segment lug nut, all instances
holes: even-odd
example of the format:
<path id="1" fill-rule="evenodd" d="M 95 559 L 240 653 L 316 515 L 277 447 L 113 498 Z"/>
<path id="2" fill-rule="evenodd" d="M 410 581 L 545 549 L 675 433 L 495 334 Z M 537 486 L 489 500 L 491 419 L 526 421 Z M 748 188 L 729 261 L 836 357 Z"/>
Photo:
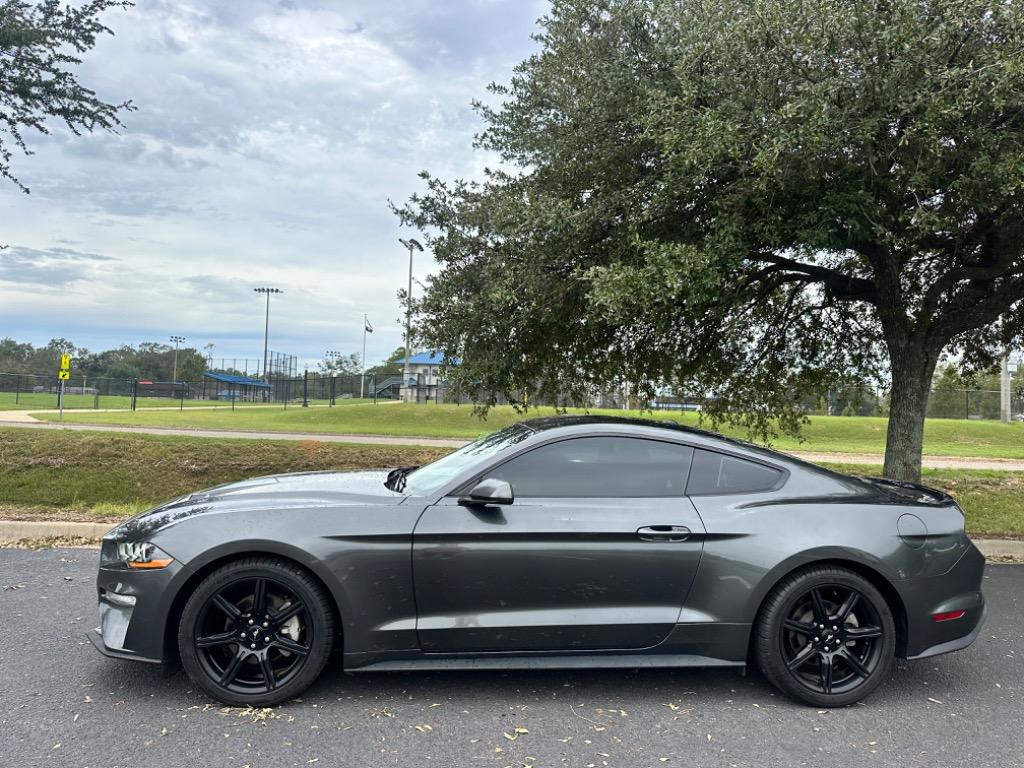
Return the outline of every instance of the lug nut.
<path id="1" fill-rule="evenodd" d="M 251 625 L 255 622 L 251 619 L 249 619 L 248 622 L 249 625 Z"/>
<path id="2" fill-rule="evenodd" d="M 265 620 L 262 624 L 263 627 L 268 627 L 268 624 Z"/>
<path id="3" fill-rule="evenodd" d="M 256 645 L 255 644 L 251 644 L 251 649 L 256 649 Z"/>

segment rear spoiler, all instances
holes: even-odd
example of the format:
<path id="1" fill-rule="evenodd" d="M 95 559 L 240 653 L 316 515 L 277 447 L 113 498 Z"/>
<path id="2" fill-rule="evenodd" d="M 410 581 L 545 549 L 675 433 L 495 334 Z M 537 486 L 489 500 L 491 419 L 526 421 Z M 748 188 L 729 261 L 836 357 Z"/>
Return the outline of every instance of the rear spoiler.
<path id="1" fill-rule="evenodd" d="M 885 492 L 898 498 L 924 504 L 939 506 L 950 505 L 956 505 L 955 500 L 945 492 L 919 484 L 875 477 L 862 477 L 860 479 Z"/>

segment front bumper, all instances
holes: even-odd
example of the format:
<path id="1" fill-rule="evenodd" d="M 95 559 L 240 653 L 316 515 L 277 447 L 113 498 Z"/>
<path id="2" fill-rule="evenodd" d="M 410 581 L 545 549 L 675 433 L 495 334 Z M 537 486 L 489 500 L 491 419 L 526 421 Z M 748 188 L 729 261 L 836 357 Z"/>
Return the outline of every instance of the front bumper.
<path id="1" fill-rule="evenodd" d="M 103 637 L 101 627 L 98 627 L 85 633 L 87 637 L 98 651 L 106 657 L 120 659 L 125 659 L 158 664 L 162 663 L 161 659 L 145 657 L 123 649 L 116 649 L 108 647 L 105 643 Z"/>
<path id="2" fill-rule="evenodd" d="M 166 656 L 165 648 L 166 624 L 170 613 L 179 575 L 184 576 L 181 565 L 176 561 L 165 568 L 135 571 L 114 567 L 100 567 L 97 578 L 99 626 L 86 634 L 97 650 L 109 657 L 162 663 Z"/>

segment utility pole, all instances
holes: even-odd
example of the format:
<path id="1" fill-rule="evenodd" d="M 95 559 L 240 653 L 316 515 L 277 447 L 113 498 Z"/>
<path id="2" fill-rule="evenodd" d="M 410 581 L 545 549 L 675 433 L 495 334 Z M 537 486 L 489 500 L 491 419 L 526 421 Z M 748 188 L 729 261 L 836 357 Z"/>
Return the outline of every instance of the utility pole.
<path id="1" fill-rule="evenodd" d="M 263 376 L 265 381 L 269 382 L 268 353 L 269 325 L 269 316 L 270 298 L 271 294 L 280 294 L 284 292 L 280 289 L 268 287 L 256 287 L 253 292 L 262 294 L 266 294 L 266 307 L 265 330 L 264 343 L 263 366 Z"/>
<path id="2" fill-rule="evenodd" d="M 411 333 L 411 317 L 413 256 L 414 250 L 424 250 L 417 240 L 411 238 L 407 240 L 399 237 L 399 242 L 409 250 L 409 262 L 408 285 L 406 315 L 405 360 L 403 371 L 403 375 L 406 403 L 412 400 L 412 393 L 409 385 L 410 377 Z"/>
<path id="3" fill-rule="evenodd" d="M 1005 423 L 1010 423 L 1011 419 L 1011 386 L 1009 368 L 1009 353 L 1007 350 L 1002 357 L 1000 376 L 1000 411 L 1001 421 Z"/>
<path id="4" fill-rule="evenodd" d="M 176 335 L 172 335 L 169 340 L 174 343 L 175 347 L 174 351 L 172 379 L 172 383 L 177 381 L 177 368 L 178 348 L 179 344 L 185 341 L 185 337 Z"/>

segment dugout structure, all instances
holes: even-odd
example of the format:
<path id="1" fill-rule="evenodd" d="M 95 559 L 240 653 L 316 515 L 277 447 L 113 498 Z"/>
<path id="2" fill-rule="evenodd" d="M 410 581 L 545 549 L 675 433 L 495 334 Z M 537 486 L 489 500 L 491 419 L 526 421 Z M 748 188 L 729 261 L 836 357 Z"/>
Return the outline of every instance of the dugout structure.
<path id="1" fill-rule="evenodd" d="M 230 402 L 243 401 L 257 401 L 266 400 L 271 390 L 271 385 L 261 380 L 245 376 L 224 373 L 206 372 L 203 376 L 203 390 L 202 399 L 215 400 L 221 400 Z"/>

